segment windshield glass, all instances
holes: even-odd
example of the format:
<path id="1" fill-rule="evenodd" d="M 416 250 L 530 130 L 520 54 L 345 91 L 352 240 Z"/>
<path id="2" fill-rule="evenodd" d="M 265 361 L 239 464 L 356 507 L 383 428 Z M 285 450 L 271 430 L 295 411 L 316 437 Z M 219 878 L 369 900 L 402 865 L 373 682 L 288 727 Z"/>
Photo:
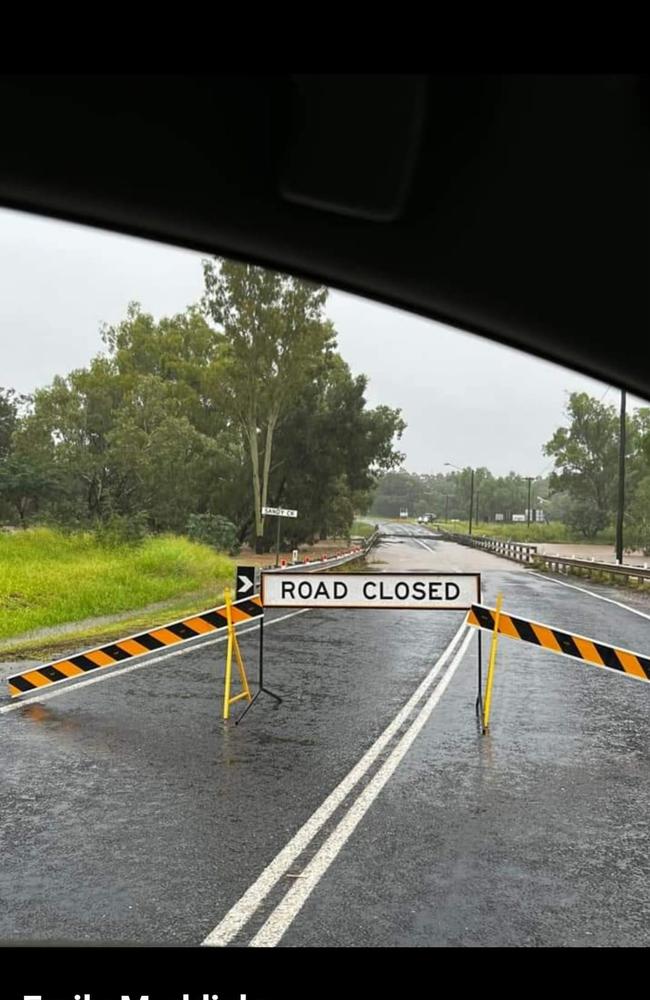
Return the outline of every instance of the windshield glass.
<path id="1" fill-rule="evenodd" d="M 647 945 L 648 700 L 650 691 L 650 406 L 616 388 L 433 321 L 261 267 L 3 210 L 0 214 L 0 643 L 3 871 L 0 940 L 16 942 L 236 946 Z"/>

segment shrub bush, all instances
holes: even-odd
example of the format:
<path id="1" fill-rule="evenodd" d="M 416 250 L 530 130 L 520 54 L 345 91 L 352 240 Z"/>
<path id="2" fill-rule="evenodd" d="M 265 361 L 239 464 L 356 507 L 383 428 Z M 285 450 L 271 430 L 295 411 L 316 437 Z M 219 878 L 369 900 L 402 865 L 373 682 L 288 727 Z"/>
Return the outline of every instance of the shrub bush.
<path id="1" fill-rule="evenodd" d="M 226 551 L 234 555 L 238 554 L 240 547 L 237 538 L 237 530 L 236 525 L 226 518 L 220 515 L 210 514 L 191 514 L 188 520 L 186 532 L 190 539 L 207 544 L 220 551 Z"/>

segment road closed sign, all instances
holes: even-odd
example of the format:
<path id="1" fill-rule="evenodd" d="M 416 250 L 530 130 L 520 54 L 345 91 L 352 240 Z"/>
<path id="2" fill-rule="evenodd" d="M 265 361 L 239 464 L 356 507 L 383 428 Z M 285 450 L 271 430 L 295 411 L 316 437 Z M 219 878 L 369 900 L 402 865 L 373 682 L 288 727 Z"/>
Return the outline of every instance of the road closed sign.
<path id="1" fill-rule="evenodd" d="M 288 571 L 280 573 L 262 573 L 262 604 L 266 607 L 354 608 L 372 609 L 469 610 L 480 592 L 480 574 L 392 573 L 357 574 L 353 573 L 307 575 Z"/>

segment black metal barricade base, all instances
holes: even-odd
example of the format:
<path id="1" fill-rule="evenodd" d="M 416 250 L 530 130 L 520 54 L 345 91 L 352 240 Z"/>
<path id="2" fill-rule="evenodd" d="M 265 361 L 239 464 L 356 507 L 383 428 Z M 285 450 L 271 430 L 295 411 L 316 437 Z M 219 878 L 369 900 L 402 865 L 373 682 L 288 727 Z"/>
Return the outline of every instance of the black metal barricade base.
<path id="1" fill-rule="evenodd" d="M 263 653 L 264 647 L 263 643 L 264 633 L 264 616 L 260 617 L 259 632 L 259 655 L 258 678 L 258 690 L 252 699 L 241 714 L 236 720 L 235 725 L 239 724 L 256 701 L 260 694 L 267 694 L 279 704 L 284 700 L 278 695 L 264 686 L 263 679 Z"/>

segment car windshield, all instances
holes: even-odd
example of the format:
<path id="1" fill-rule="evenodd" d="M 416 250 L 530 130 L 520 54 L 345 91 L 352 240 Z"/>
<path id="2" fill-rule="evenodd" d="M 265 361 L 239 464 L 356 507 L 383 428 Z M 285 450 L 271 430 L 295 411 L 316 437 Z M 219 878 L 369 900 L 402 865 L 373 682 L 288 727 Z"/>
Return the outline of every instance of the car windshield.
<path id="1" fill-rule="evenodd" d="M 468 333 L 301 278 L 236 261 L 4 210 L 0 214 L 2 368 L 0 384 L 0 650 L 3 769 L 1 939 L 6 943 L 106 944 L 295 947 L 646 945 L 650 864 L 647 851 L 650 642 L 650 406 L 619 389 Z"/>

